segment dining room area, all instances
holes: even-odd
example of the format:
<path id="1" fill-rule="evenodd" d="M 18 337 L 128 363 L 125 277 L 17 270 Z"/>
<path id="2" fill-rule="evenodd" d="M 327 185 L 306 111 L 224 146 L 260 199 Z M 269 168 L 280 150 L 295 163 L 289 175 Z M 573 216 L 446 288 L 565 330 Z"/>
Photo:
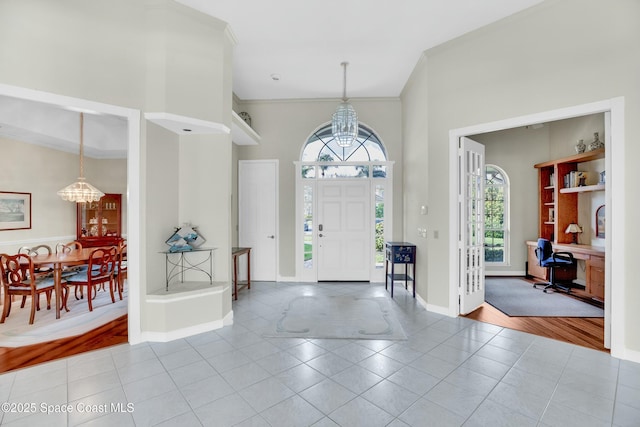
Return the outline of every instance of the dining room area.
<path id="1" fill-rule="evenodd" d="M 128 295 L 126 258 L 127 246 L 127 153 L 126 142 L 127 122 L 115 116 L 85 113 L 27 100 L 2 96 L 0 104 L 4 121 L 12 124 L 0 126 L 0 146 L 7 155 L 1 160 L 0 219 L 0 308 L 2 314 L 0 325 L 0 373 L 78 353 L 127 342 Z M 86 184 L 97 192 L 88 192 Z"/>

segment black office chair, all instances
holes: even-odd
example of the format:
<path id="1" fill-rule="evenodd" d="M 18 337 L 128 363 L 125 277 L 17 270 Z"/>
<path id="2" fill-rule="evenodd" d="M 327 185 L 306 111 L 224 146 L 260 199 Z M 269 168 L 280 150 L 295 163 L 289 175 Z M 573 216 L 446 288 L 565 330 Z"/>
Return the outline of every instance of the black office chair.
<path id="1" fill-rule="evenodd" d="M 549 269 L 549 281 L 541 283 L 534 283 L 532 287 L 536 288 L 539 284 L 545 286 L 543 290 L 546 294 L 548 289 L 559 289 L 568 293 L 572 290 L 570 286 L 562 285 L 557 283 L 555 277 L 555 272 L 556 268 L 570 267 L 576 263 L 572 253 L 568 252 L 553 252 L 551 241 L 541 238 L 538 241 L 536 250 L 535 250 L 539 265 Z"/>

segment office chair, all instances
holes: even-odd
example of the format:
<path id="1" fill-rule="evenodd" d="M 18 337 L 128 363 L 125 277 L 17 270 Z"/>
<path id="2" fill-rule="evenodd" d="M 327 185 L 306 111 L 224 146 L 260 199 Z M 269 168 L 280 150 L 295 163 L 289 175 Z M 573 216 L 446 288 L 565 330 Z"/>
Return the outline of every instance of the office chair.
<path id="1" fill-rule="evenodd" d="M 541 283 L 534 283 L 532 287 L 537 288 L 537 285 L 545 285 L 543 292 L 547 293 L 547 289 L 560 289 L 568 293 L 571 291 L 571 287 L 558 284 L 555 279 L 555 269 L 574 265 L 575 261 L 572 253 L 568 252 L 553 252 L 551 243 L 548 239 L 539 238 L 535 252 L 538 260 L 538 265 L 545 267 L 549 270 L 549 281 Z"/>

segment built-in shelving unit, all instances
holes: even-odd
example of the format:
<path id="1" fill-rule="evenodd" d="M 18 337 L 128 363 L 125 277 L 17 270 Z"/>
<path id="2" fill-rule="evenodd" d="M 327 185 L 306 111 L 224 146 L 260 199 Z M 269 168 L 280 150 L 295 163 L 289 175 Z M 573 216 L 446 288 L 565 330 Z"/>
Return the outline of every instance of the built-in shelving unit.
<path id="1" fill-rule="evenodd" d="M 571 187 L 563 188 L 563 177 L 578 169 L 578 164 L 604 158 L 605 154 L 604 149 L 599 149 L 545 162 L 534 165 L 539 171 L 539 236 L 550 240 L 554 243 L 571 243 L 573 236 L 564 232 L 569 224 L 578 222 L 578 193 L 604 190 L 604 184 Z"/>

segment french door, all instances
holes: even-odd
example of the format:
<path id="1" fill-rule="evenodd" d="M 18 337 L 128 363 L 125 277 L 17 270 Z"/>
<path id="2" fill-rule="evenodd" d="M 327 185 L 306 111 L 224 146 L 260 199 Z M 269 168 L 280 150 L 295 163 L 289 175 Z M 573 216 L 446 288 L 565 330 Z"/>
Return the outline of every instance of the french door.
<path id="1" fill-rule="evenodd" d="M 459 141 L 458 162 L 458 217 L 460 233 L 458 239 L 459 278 L 460 314 L 467 314 L 479 307 L 484 301 L 485 297 L 484 274 L 484 198 L 485 166 L 484 145 L 463 136 Z"/>

